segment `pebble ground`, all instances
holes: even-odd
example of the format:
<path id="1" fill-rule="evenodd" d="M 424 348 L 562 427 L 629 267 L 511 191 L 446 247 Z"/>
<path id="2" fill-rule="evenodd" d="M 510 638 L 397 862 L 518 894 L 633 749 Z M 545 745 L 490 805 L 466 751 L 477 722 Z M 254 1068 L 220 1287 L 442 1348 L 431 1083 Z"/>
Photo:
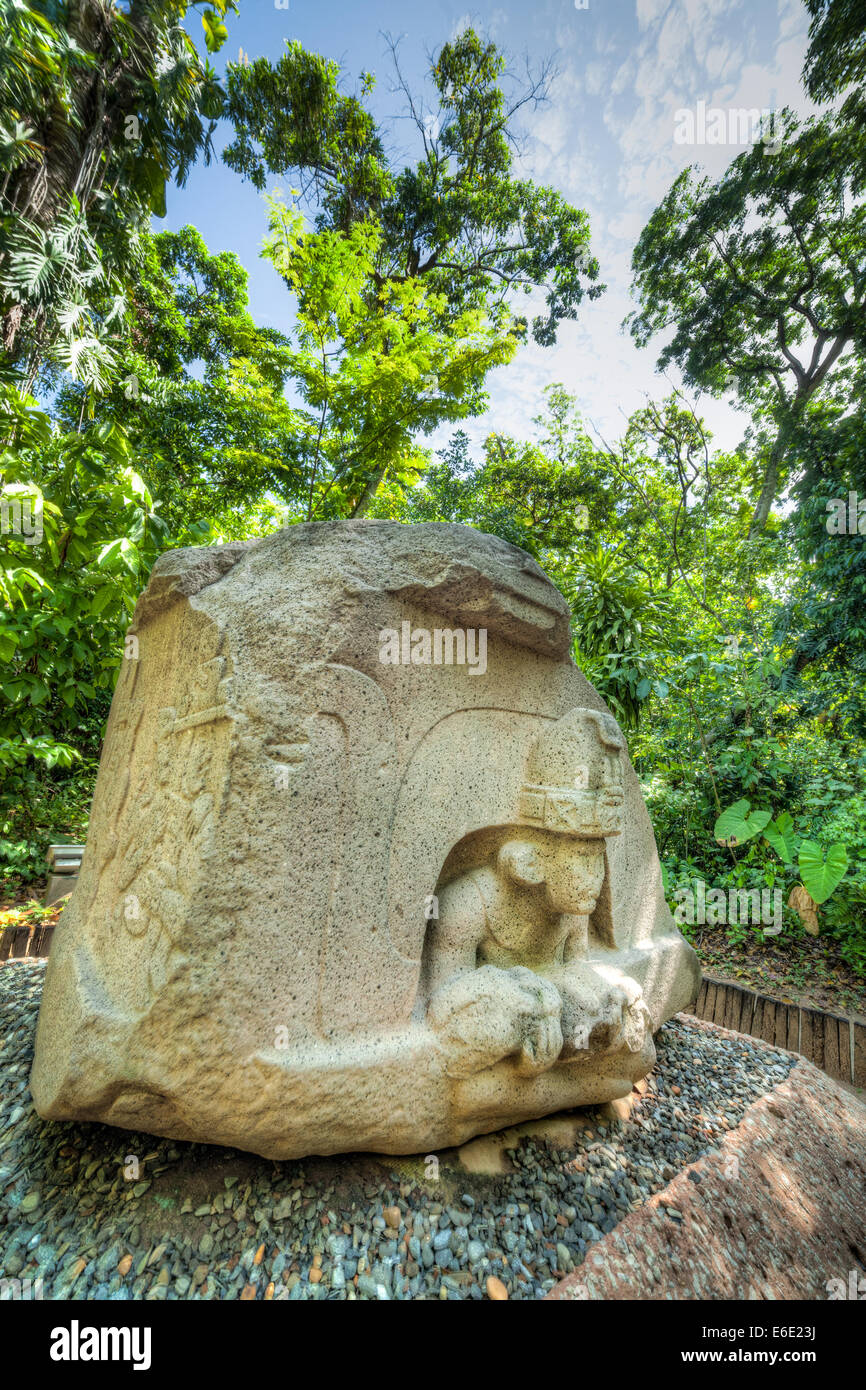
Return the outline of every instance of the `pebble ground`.
<path id="1" fill-rule="evenodd" d="M 736 1126 L 751 1103 L 784 1081 L 795 1061 L 787 1054 L 745 1038 L 719 1037 L 678 1016 L 663 1027 L 657 1039 L 658 1064 L 629 1119 L 609 1119 L 602 1111 L 583 1111 L 587 1123 L 565 1151 L 536 1138 L 520 1139 L 506 1152 L 515 1172 L 493 1178 L 466 1173 L 452 1153 L 403 1159 L 362 1155 L 274 1162 L 235 1150 L 167 1140 L 99 1125 L 41 1121 L 32 1106 L 28 1082 L 45 961 L 6 962 L 0 970 L 0 1278 L 24 1280 L 44 1299 L 332 1299 L 540 1299 L 565 1275 L 580 1267 L 592 1245 Z M 13 1297 L 16 1285 L 0 1286 L 0 1299 Z M 683 1221 L 674 1206 L 664 1209 L 670 1222 Z"/>

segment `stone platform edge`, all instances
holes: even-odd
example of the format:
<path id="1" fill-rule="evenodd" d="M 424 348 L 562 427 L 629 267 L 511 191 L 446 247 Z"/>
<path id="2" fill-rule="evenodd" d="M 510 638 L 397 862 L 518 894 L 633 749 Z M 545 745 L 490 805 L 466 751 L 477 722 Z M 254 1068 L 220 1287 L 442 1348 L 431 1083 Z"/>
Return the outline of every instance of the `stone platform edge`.
<path id="1" fill-rule="evenodd" d="M 841 1299 L 866 1295 L 866 1104 L 810 1062 L 793 1053 L 795 1064 L 785 1081 L 750 1106 L 737 1127 L 728 1132 L 717 1149 L 684 1168 L 675 1178 L 590 1248 L 583 1264 L 547 1294 L 549 1300 Z M 698 1019 L 697 1026 L 732 1038 L 732 1030 Z"/>

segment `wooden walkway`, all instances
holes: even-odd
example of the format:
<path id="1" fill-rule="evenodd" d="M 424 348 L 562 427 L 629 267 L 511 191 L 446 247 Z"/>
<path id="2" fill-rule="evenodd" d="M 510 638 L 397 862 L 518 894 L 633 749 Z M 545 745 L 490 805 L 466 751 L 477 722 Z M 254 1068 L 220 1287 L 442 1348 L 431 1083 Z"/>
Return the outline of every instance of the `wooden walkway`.
<path id="1" fill-rule="evenodd" d="M 40 926 L 29 926 L 7 927 L 0 931 L 0 963 L 10 959 L 16 959 L 32 957 L 44 957 L 48 956 L 55 929 L 55 924 Z"/>
<path id="2" fill-rule="evenodd" d="M 866 1023 L 846 1017 L 786 1003 L 735 984 L 705 976 L 698 998 L 691 1010 L 697 1017 L 763 1040 L 804 1056 L 830 1076 L 858 1087 L 866 1087 Z"/>

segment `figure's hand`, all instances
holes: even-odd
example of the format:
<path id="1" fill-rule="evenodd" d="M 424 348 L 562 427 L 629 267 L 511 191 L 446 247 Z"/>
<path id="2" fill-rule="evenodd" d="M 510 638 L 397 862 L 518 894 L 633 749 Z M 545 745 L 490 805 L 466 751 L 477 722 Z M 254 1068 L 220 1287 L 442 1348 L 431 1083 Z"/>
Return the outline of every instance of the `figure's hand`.
<path id="1" fill-rule="evenodd" d="M 624 975 L 607 982 L 602 1011 L 599 1041 L 605 1051 L 616 1051 L 623 1049 L 632 1052 L 641 1052 L 646 1044 L 647 1035 L 651 1032 L 651 1018 L 640 988 L 635 981 Z"/>
<path id="2" fill-rule="evenodd" d="M 566 1055 L 573 1056 L 581 1052 L 611 1053 L 624 1049 L 631 1052 L 642 1052 L 651 1029 L 651 1019 L 639 986 L 634 980 L 609 969 L 597 969 L 586 963 L 570 967 L 561 980 Z"/>
<path id="3" fill-rule="evenodd" d="M 514 967 L 508 973 L 518 990 L 518 1016 L 521 1022 L 522 1041 L 517 1068 L 522 1075 L 534 1075 L 547 1069 L 555 1063 L 562 1049 L 563 1041 L 560 1018 L 561 1002 L 559 992 L 551 982 L 523 967 Z"/>
<path id="4" fill-rule="evenodd" d="M 524 1074 L 536 1074 L 555 1063 L 562 1046 L 562 1035 L 559 1022 L 560 998 L 555 986 L 523 967 L 506 970 L 489 965 L 454 977 L 434 994 L 428 1010 L 428 1020 L 438 1034 L 448 1054 L 446 1069 L 449 1075 L 463 1077 L 484 1069 L 509 1056 L 519 1054 L 519 1069 Z"/>

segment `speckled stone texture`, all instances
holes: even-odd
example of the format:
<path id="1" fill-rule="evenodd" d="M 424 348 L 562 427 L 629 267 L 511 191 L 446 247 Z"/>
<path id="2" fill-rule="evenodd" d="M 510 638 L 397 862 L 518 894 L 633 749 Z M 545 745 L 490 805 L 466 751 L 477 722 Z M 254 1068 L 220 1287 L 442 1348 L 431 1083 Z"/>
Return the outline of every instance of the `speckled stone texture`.
<path id="1" fill-rule="evenodd" d="M 108 724 L 81 873 L 48 964 L 31 1084 L 38 1114 L 241 1148 L 275 1159 L 358 1150 L 422 1154 L 528 1118 L 627 1096 L 655 1062 L 654 1033 L 698 995 L 700 968 L 667 907 L 653 831 L 621 730 L 572 660 L 568 605 L 532 557 L 501 540 L 458 525 L 349 521 L 292 526 L 258 541 L 161 555 L 137 609 Z"/>
<path id="2" fill-rule="evenodd" d="M 741 1122 L 724 1137 L 721 1147 L 680 1172 L 672 1182 L 592 1247 L 583 1266 L 560 1282 L 546 1297 L 567 1300 L 812 1299 L 849 1298 L 866 1293 L 866 1107 L 857 1096 L 801 1058 L 785 1081 L 750 1107 Z M 706 1022 L 700 1027 L 728 1037 L 740 1036 Z"/>

